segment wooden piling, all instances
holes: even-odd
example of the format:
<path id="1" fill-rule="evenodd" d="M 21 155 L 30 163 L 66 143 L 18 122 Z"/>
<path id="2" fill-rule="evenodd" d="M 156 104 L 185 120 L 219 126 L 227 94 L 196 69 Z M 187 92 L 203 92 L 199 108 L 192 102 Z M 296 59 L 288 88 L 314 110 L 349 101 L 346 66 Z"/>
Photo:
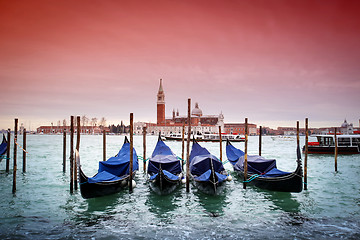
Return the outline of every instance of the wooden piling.
<path id="1" fill-rule="evenodd" d="M 70 193 L 73 193 L 74 174 L 74 116 L 71 116 L 70 123 Z"/>
<path id="2" fill-rule="evenodd" d="M 63 138 L 63 171 L 65 174 L 66 170 L 66 130 L 64 127 Z"/>
<path id="3" fill-rule="evenodd" d="M 143 170 L 145 174 L 146 172 L 146 135 L 147 131 L 146 133 L 147 128 L 145 125 L 143 128 Z"/>
<path id="4" fill-rule="evenodd" d="M 338 146 L 337 135 L 337 128 L 335 128 L 334 139 L 335 137 L 334 141 L 335 139 L 335 154 L 334 152 L 335 156 L 335 172 L 339 171 L 337 169 L 337 160 L 338 152 L 338 148 L 337 144 Z"/>
<path id="5" fill-rule="evenodd" d="M 132 176 L 133 170 L 133 113 L 130 113 L 130 159 L 129 176 L 129 192 L 132 192 L 133 190 L 132 182 L 133 178 Z"/>
<path id="6" fill-rule="evenodd" d="M 245 147 L 244 164 L 244 174 L 243 189 L 246 189 L 247 179 L 248 166 L 247 165 L 247 157 L 248 159 L 247 152 L 248 136 L 248 118 L 245 118 Z"/>
<path id="7" fill-rule="evenodd" d="M 24 128 L 23 131 L 23 173 L 27 172 L 26 171 L 26 128 Z"/>
<path id="8" fill-rule="evenodd" d="M 186 169 L 186 192 L 189 192 L 190 190 L 190 183 L 189 185 L 190 177 L 190 168 L 189 170 L 190 163 L 189 165 L 190 159 L 189 161 L 190 153 L 190 149 L 191 131 L 191 100 L 189 97 L 188 102 L 188 129 L 187 146 L 187 152 Z"/>
<path id="9" fill-rule="evenodd" d="M 308 150 L 308 118 L 306 118 L 305 121 L 305 149 L 304 166 L 304 190 L 307 190 L 307 166 Z"/>
<path id="10" fill-rule="evenodd" d="M 80 116 L 77 116 L 77 136 L 76 149 L 79 153 L 80 143 L 80 139 L 81 127 Z M 78 168 L 76 160 L 74 162 L 74 182 L 75 190 L 79 189 L 78 188 L 77 183 L 78 175 L 78 171 L 77 167 Z"/>
<path id="11" fill-rule="evenodd" d="M 16 117 L 15 121 L 14 134 L 14 147 L 13 145 L 14 150 L 13 155 L 14 153 L 13 160 L 13 182 L 12 193 L 15 194 L 16 192 L 16 181 L 17 163 L 17 138 L 18 124 L 18 120 Z"/>
<path id="12" fill-rule="evenodd" d="M 103 161 L 106 161 L 106 133 L 104 129 L 103 132 Z"/>
<path id="13" fill-rule="evenodd" d="M 185 121 L 183 122 L 182 133 L 182 158 L 181 156 L 182 160 L 182 170 L 184 170 L 184 147 L 185 131 Z"/>
<path id="14" fill-rule="evenodd" d="M 6 172 L 9 173 L 10 159 L 10 145 L 11 131 L 12 130 L 8 129 L 7 136 L 7 147 L 6 162 Z"/>
<path id="15" fill-rule="evenodd" d="M 259 133 L 259 156 L 261 156 L 262 146 L 262 126 L 260 126 Z"/>
<path id="16" fill-rule="evenodd" d="M 220 148 L 220 160 L 222 163 L 222 137 L 221 130 L 221 126 L 219 126 L 219 134 Z"/>
<path id="17" fill-rule="evenodd" d="M 297 138 L 297 146 L 300 146 L 300 140 L 299 133 L 300 135 L 299 121 L 297 121 L 297 136 L 296 134 Z"/>

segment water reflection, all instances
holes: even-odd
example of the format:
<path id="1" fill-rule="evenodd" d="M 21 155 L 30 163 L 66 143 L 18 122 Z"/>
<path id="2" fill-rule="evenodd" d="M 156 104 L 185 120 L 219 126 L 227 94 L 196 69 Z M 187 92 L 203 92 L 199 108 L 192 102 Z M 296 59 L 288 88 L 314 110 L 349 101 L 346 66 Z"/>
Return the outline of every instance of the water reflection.
<path id="1" fill-rule="evenodd" d="M 275 211 L 276 209 L 281 210 L 283 214 L 280 218 L 286 225 L 300 225 L 307 221 L 307 217 L 304 216 L 301 212 L 301 205 L 297 200 L 293 193 L 285 192 L 281 192 L 269 191 L 263 190 L 264 198 L 269 200 L 273 203 L 275 207 Z"/>
<path id="2" fill-rule="evenodd" d="M 197 198 L 196 200 L 203 209 L 204 209 L 204 213 L 211 217 L 216 217 L 224 215 L 224 210 L 227 206 L 225 188 L 223 192 L 224 193 L 217 195 L 208 195 L 203 193 L 199 191 L 195 191 L 194 194 Z"/>
<path id="3" fill-rule="evenodd" d="M 181 189 L 176 189 L 174 192 L 168 195 L 159 195 L 149 190 L 145 204 L 150 212 L 156 215 L 157 218 L 168 223 L 172 223 L 173 221 L 173 217 L 177 208 L 180 206 L 180 202 L 182 198 Z"/>

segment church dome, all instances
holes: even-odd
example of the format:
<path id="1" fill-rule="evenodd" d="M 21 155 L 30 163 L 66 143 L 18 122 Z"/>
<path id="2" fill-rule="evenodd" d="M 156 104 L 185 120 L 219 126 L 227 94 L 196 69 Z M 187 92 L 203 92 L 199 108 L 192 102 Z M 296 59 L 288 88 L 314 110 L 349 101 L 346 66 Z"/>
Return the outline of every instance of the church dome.
<path id="1" fill-rule="evenodd" d="M 347 122 L 345 118 L 344 123 L 342 123 L 341 127 L 343 128 L 347 128 L 348 127 L 348 123 Z"/>
<path id="2" fill-rule="evenodd" d="M 195 107 L 192 111 L 191 114 L 194 115 L 198 116 L 202 116 L 202 110 L 199 108 L 198 103 L 195 103 Z"/>

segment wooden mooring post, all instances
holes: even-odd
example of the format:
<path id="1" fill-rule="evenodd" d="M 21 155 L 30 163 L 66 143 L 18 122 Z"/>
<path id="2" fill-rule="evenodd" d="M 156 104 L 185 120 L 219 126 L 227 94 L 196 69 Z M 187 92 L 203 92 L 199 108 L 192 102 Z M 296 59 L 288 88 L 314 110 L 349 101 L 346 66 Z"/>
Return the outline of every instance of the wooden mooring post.
<path id="1" fill-rule="evenodd" d="M 335 172 L 339 171 L 338 170 L 337 165 L 338 149 L 337 133 L 337 128 L 335 128 L 334 138 L 335 150 L 334 155 L 335 153 Z"/>
<path id="2" fill-rule="evenodd" d="M 305 149 L 304 166 L 304 190 L 307 190 L 307 166 L 308 150 L 308 118 L 305 118 Z"/>
<path id="3" fill-rule="evenodd" d="M 14 134 L 14 144 L 13 149 L 14 147 L 13 158 L 13 182 L 12 193 L 15 194 L 16 192 L 16 181 L 17 163 L 17 138 L 18 124 L 18 120 L 16 117 L 15 121 Z"/>
<path id="4" fill-rule="evenodd" d="M 103 132 L 103 161 L 106 161 L 106 133 L 104 129 Z"/>
<path id="5" fill-rule="evenodd" d="M 27 172 L 26 171 L 26 152 L 27 154 L 26 149 L 26 128 L 24 128 L 23 131 L 23 173 Z"/>
<path id="6" fill-rule="evenodd" d="M 147 128 L 145 125 L 143 128 L 143 170 L 145 174 L 146 172 L 146 138 Z"/>
<path id="7" fill-rule="evenodd" d="M 77 116 L 77 136 L 76 149 L 79 153 L 80 143 L 80 139 L 81 127 L 80 116 Z M 78 168 L 76 160 L 74 160 L 74 182 L 75 190 L 79 189 L 78 188 L 77 183 L 78 175 L 78 171 L 77 167 Z"/>
<path id="8" fill-rule="evenodd" d="M 129 192 L 131 193 L 133 190 L 133 186 L 132 182 L 133 178 L 132 173 L 133 175 L 133 113 L 130 113 L 130 158 L 129 175 Z"/>
<path id="9" fill-rule="evenodd" d="M 262 146 L 262 126 L 260 126 L 259 131 L 259 156 L 261 156 Z"/>
<path id="10" fill-rule="evenodd" d="M 221 130 L 221 126 L 219 126 L 219 134 L 220 148 L 220 160 L 222 163 L 222 137 Z"/>
<path id="11" fill-rule="evenodd" d="M 248 159 L 247 152 L 248 136 L 248 118 L 245 118 L 245 147 L 244 164 L 244 176 L 243 185 L 243 189 L 246 189 L 247 181 L 247 173 L 248 169 L 247 162 L 247 157 Z"/>
<path id="12" fill-rule="evenodd" d="M 296 134 L 297 138 L 297 146 L 300 146 L 300 137 L 299 136 L 300 134 L 299 121 L 297 121 L 297 136 Z"/>
<path id="13" fill-rule="evenodd" d="M 71 116 L 70 121 L 70 193 L 73 193 L 74 175 L 74 116 Z"/>
<path id="14" fill-rule="evenodd" d="M 190 190 L 190 168 L 189 170 L 190 164 L 190 159 L 189 161 L 190 153 L 190 149 L 191 131 L 191 100 L 189 97 L 188 102 L 188 128 L 187 145 L 187 150 L 186 167 L 186 192 L 189 192 Z"/>
<path id="15" fill-rule="evenodd" d="M 11 143 L 10 145 L 11 131 L 9 127 L 7 134 L 7 146 L 6 161 L 6 173 L 9 173 L 10 163 L 10 147 Z"/>
<path id="16" fill-rule="evenodd" d="M 66 130 L 64 127 L 63 134 L 63 171 L 65 174 L 66 170 Z"/>

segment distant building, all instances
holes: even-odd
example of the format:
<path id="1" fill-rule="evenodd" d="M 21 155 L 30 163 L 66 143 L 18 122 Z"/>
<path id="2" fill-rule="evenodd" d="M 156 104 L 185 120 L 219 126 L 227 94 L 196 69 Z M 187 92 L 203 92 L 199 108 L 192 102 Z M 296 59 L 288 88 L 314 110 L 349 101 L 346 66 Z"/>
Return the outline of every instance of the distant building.
<path id="1" fill-rule="evenodd" d="M 245 135 L 245 123 L 225 123 L 224 126 L 224 132 L 228 134 L 243 135 Z M 248 135 L 257 135 L 257 125 L 255 124 L 248 123 Z"/>
<path id="2" fill-rule="evenodd" d="M 70 132 L 70 126 L 41 126 L 37 128 L 37 134 L 61 134 L 65 131 L 64 130 L 67 132 Z M 110 130 L 108 127 L 90 126 L 81 126 L 81 134 L 100 134 L 105 130 L 107 134 L 108 132 L 109 134 Z M 76 134 L 77 130 L 77 129 L 74 125 L 74 131 Z"/>
<path id="3" fill-rule="evenodd" d="M 134 123 L 134 134 L 142 134 L 142 130 L 144 126 L 147 126 L 147 133 L 157 135 L 160 131 L 163 135 L 176 134 L 182 134 L 183 124 L 188 125 L 188 115 L 180 115 L 178 110 L 173 109 L 172 116 L 168 118 L 165 117 L 165 94 L 163 86 L 162 79 L 160 79 L 160 83 L 157 95 L 157 123 L 150 123 L 140 122 Z M 219 129 L 219 126 L 221 126 L 223 132 L 237 134 L 245 134 L 244 124 L 240 125 L 236 127 L 237 129 L 241 127 L 244 130 L 231 130 L 232 127 L 228 123 L 228 128 L 224 121 L 224 116 L 221 111 L 221 113 L 217 115 L 204 115 L 197 102 L 196 101 L 195 106 L 192 110 L 190 119 L 192 128 L 192 131 L 198 134 L 201 133 L 218 133 Z M 249 134 L 256 135 L 256 124 L 249 124 Z"/>

